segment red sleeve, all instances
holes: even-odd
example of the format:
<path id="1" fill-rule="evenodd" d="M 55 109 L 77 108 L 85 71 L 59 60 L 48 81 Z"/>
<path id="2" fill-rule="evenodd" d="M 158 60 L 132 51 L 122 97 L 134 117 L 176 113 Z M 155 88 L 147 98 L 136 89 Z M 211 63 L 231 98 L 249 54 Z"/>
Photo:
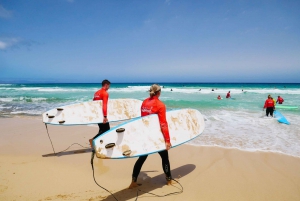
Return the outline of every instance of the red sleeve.
<path id="1" fill-rule="evenodd" d="M 266 99 L 264 106 L 264 108 L 267 108 L 267 101 Z"/>
<path id="2" fill-rule="evenodd" d="M 108 97 L 108 93 L 103 93 L 102 106 L 102 108 L 103 116 L 107 116 L 107 109 Z"/>
<path id="3" fill-rule="evenodd" d="M 166 118 L 166 108 L 164 104 L 159 108 L 158 112 L 158 116 L 160 124 L 161 130 L 164 136 L 165 142 L 169 142 L 170 144 L 170 139 L 168 125 Z"/>
<path id="4" fill-rule="evenodd" d="M 100 100 L 100 97 L 98 93 L 100 92 L 98 91 L 94 93 L 94 96 L 93 101 L 98 100 Z"/>

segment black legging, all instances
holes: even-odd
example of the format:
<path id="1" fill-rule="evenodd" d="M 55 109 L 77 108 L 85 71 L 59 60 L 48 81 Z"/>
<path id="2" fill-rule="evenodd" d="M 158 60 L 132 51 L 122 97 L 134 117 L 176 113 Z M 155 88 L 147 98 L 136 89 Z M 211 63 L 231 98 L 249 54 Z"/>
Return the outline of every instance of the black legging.
<path id="1" fill-rule="evenodd" d="M 161 157 L 162 161 L 162 165 L 164 173 L 165 173 L 166 177 L 167 180 L 171 180 L 171 178 L 170 165 L 168 157 L 168 152 L 167 150 L 163 150 L 163 151 L 158 152 Z M 133 172 L 132 175 L 132 179 L 135 183 L 137 180 L 137 178 L 139 174 L 143 164 L 147 158 L 149 156 L 147 155 L 143 155 L 145 156 L 140 156 L 136 162 L 134 166 Z"/>
<path id="2" fill-rule="evenodd" d="M 97 138 L 99 136 L 103 133 L 109 130 L 110 130 L 110 126 L 109 122 L 105 123 L 100 123 L 98 124 L 99 128 L 99 131 L 97 135 L 93 137 L 93 139 Z"/>
<path id="3" fill-rule="evenodd" d="M 266 116 L 268 116 L 270 114 L 272 117 L 273 115 L 274 108 L 272 107 L 267 107 L 266 112 Z"/>

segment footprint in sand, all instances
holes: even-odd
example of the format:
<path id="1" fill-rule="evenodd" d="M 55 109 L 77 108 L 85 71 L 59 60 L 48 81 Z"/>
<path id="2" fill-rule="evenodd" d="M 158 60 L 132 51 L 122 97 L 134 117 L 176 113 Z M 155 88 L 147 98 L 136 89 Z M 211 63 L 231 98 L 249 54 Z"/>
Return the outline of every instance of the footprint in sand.
<path id="1" fill-rule="evenodd" d="M 1 193 L 5 192 L 8 188 L 8 186 L 0 185 L 0 193 Z"/>

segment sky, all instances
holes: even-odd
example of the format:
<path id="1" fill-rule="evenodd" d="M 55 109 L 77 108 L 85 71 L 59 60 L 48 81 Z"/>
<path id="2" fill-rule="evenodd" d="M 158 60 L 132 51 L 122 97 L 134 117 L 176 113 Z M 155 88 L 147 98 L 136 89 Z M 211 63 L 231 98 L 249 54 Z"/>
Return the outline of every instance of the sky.
<path id="1" fill-rule="evenodd" d="M 27 82 L 40 83 L 50 82 L 57 83 L 100 83 L 104 78 L 116 83 L 147 82 L 211 82 L 218 83 L 222 82 L 263 83 L 300 83 L 300 0 L 150 0 L 29 0 L 0 0 L 0 83 L 23 83 Z"/>

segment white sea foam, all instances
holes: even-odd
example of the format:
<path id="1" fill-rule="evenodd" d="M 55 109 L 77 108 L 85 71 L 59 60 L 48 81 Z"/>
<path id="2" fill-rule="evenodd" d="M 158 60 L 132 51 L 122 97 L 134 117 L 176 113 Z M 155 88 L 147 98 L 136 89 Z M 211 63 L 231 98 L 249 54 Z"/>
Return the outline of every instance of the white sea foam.
<path id="1" fill-rule="evenodd" d="M 0 109 L 8 109 L 12 108 L 12 106 L 8 106 L 0 105 Z"/>
<path id="2" fill-rule="evenodd" d="M 300 127 L 297 122 L 300 122 L 300 116 L 287 113 L 286 118 L 290 120 L 291 125 L 280 124 L 275 118 L 263 118 L 264 113 L 256 112 L 237 111 L 219 110 L 215 110 L 205 113 L 207 120 L 206 122 L 206 127 L 202 135 L 191 142 L 189 144 L 199 145 L 219 146 L 229 148 L 236 148 L 251 151 L 266 151 L 279 152 L 295 156 L 300 157 Z"/>
<path id="3" fill-rule="evenodd" d="M 9 113 L 14 114 L 20 114 L 35 115 L 41 115 L 42 114 L 41 111 L 35 110 L 25 110 L 21 111 L 14 111 Z"/>
<path id="4" fill-rule="evenodd" d="M 15 84 L 0 84 L 0 86 L 6 86 L 4 87 L 9 86 L 13 86 Z"/>
<path id="5" fill-rule="evenodd" d="M 9 98 L 11 97 L 7 98 L 0 98 L 0 101 L 3 102 L 11 102 L 15 99 L 13 98 Z"/>
<path id="6" fill-rule="evenodd" d="M 91 89 L 76 89 L 60 88 L 41 88 L 43 89 L 38 89 L 38 91 L 43 92 L 78 92 L 91 91 Z"/>
<path id="7" fill-rule="evenodd" d="M 193 94 L 219 94 L 226 95 L 229 90 L 233 95 L 240 94 L 248 93 L 267 94 L 283 95 L 286 94 L 300 94 L 300 89 L 247 89 L 242 91 L 242 89 L 238 88 L 233 89 L 223 88 L 214 89 L 212 92 L 212 88 L 201 88 L 200 92 L 200 88 L 190 87 L 169 87 L 167 88 L 162 88 L 163 93 L 164 92 L 176 93 Z M 150 87 L 148 86 L 129 86 L 125 88 L 110 88 L 109 91 L 112 92 L 146 92 L 148 91 Z"/>
<path id="8" fill-rule="evenodd" d="M 6 90 L 23 91 L 31 91 L 48 92 L 78 92 L 91 91 L 95 91 L 95 89 L 84 88 L 80 88 L 76 89 L 77 88 L 72 88 L 54 87 L 50 88 L 42 87 L 21 87 L 17 88 L 11 87 L 2 87 L 4 88 L 0 88 L 2 90 Z"/>

